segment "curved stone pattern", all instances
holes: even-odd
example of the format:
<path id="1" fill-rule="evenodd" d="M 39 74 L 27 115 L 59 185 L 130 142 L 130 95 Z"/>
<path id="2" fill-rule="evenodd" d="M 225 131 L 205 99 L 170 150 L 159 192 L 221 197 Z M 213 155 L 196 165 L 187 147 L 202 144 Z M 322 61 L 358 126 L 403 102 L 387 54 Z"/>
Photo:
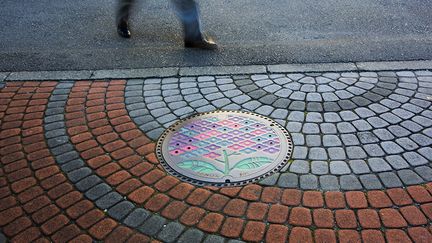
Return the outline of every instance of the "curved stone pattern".
<path id="1" fill-rule="evenodd" d="M 43 126 L 44 114 L 50 95 L 57 83 L 53 82 L 9 82 L 4 89 L 0 89 L 0 196 L 0 223 L 1 231 L 7 236 L 7 240 L 0 233 L 0 241 L 23 242 L 91 242 L 95 240 L 120 241 L 130 240 L 149 241 L 150 238 L 125 226 L 120 225 L 95 207 L 93 203 L 85 198 L 66 178 L 56 164 L 45 139 Z"/>
<path id="2" fill-rule="evenodd" d="M 197 229 L 188 229 L 182 224 L 152 213 L 147 210 L 137 206 L 116 191 L 99 176 L 84 162 L 79 153 L 74 147 L 67 134 L 64 114 L 66 103 L 74 83 L 68 83 L 64 82 L 58 84 L 49 100 L 48 107 L 45 112 L 44 125 L 46 139 L 52 154 L 62 170 L 67 176 L 70 181 L 89 199 L 93 201 L 97 207 L 119 222 L 123 224 L 136 229 L 144 234 L 166 242 L 172 242 L 177 239 L 180 242 L 198 242 L 204 239 L 215 239 L 223 242 L 224 237 L 207 234 Z"/>
<path id="3" fill-rule="evenodd" d="M 129 242 L 148 242 L 155 238 L 165 242 L 205 242 L 274 241 L 341 242 L 352 241 L 379 242 L 399 240 L 409 242 L 432 242 L 432 235 L 429 228 L 432 217 L 432 183 L 382 190 L 350 191 L 349 192 L 289 189 L 283 181 L 284 173 L 277 177 L 276 186 L 250 184 L 243 187 L 218 188 L 210 187 L 196 187 L 178 180 L 164 173 L 154 154 L 154 143 L 132 122 L 126 109 L 124 93 L 126 83 L 123 79 L 104 82 L 22 82 L 8 83 L 0 92 L 0 225 L 2 234 L 13 241 L 26 242 L 63 242 L 67 241 L 88 242 L 96 241 Z M 429 94 L 429 83 L 423 83 L 418 93 Z M 429 118 L 425 109 L 414 116 Z M 428 127 L 416 133 L 429 137 Z M 261 184 L 271 184 L 268 179 Z M 405 104 L 414 104 L 412 99 Z"/>
<path id="4" fill-rule="evenodd" d="M 262 181 L 261 184 L 294 188 L 332 190 L 351 190 L 388 188 L 419 184 L 432 180 L 432 171 L 430 164 L 432 157 L 432 125 L 430 72 L 384 72 L 378 73 L 369 72 L 365 73 L 336 73 L 313 74 L 261 75 L 226 77 L 202 77 L 132 80 L 128 81 L 125 93 L 127 108 L 135 123 L 152 139 L 157 139 L 166 128 L 178 119 L 188 116 L 196 112 L 205 112 L 220 109 L 228 109 L 252 111 L 276 120 L 291 132 L 295 146 L 293 156 L 294 161 L 279 174 Z M 303 99 L 295 101 L 290 91 L 286 95 L 289 99 L 280 97 L 282 92 L 277 93 L 272 87 L 283 85 L 290 87 L 295 84 L 299 85 Z M 259 97 L 254 93 L 272 92 Z M 250 82 L 258 88 L 252 88 Z M 309 109 L 317 105 L 318 109 Z"/>

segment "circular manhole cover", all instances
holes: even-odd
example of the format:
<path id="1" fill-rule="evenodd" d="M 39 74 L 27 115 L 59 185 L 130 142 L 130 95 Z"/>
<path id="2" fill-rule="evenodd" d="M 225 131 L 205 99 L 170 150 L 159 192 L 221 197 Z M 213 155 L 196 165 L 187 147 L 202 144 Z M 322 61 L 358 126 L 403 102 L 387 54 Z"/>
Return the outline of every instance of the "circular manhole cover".
<path id="1" fill-rule="evenodd" d="M 157 144 L 156 153 L 164 168 L 171 174 L 185 181 L 199 185 L 226 186 L 236 186 L 262 179 L 281 169 L 290 159 L 293 147 L 290 135 L 281 125 L 266 117 L 252 113 L 236 111 L 217 111 L 213 112 L 197 114 L 177 122 L 168 128 L 160 137 Z"/>

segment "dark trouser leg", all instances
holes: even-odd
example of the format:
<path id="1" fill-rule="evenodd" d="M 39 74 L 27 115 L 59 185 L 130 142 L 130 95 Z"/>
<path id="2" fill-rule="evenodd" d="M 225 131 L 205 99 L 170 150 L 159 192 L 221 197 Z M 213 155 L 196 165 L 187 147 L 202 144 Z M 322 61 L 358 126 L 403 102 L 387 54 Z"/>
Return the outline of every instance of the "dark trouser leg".
<path id="1" fill-rule="evenodd" d="M 135 0 L 119 0 L 118 5 L 116 17 L 116 23 L 118 24 L 122 22 L 127 22 L 129 18 L 130 13 L 132 8 L 135 3 Z"/>
<path id="2" fill-rule="evenodd" d="M 194 40 L 201 39 L 202 37 L 197 3 L 193 0 L 171 0 L 172 4 L 174 5 L 175 11 L 178 17 L 181 21 L 183 26 L 184 32 L 184 36 L 185 40 Z"/>

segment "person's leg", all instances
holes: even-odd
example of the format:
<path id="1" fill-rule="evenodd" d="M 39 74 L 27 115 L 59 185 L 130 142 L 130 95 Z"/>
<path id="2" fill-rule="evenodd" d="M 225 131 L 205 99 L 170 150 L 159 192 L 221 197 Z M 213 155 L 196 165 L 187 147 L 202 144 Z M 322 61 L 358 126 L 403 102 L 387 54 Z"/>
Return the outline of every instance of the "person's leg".
<path id="1" fill-rule="evenodd" d="M 116 17 L 117 30 L 119 35 L 125 38 L 130 38 L 131 34 L 129 30 L 128 22 L 131 10 L 135 4 L 135 0 L 118 0 L 118 7 Z"/>
<path id="2" fill-rule="evenodd" d="M 183 26 L 184 33 L 185 47 L 197 48 L 208 49 L 214 49 L 218 46 L 212 41 L 206 40 L 204 36 L 202 35 L 199 17 L 199 12 L 197 3 L 193 0 L 171 0 L 174 6 L 175 11 Z"/>

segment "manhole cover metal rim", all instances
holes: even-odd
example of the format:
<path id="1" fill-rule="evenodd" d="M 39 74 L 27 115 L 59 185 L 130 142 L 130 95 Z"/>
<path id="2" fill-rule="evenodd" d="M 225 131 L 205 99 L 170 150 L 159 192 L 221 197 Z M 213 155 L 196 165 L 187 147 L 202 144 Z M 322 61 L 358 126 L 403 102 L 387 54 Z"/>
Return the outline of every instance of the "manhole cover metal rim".
<path id="1" fill-rule="evenodd" d="M 281 125 L 275 121 L 262 115 L 246 111 L 230 110 L 217 110 L 209 112 L 197 113 L 181 119 L 171 125 L 162 133 L 157 142 L 155 150 L 157 158 L 167 172 L 181 180 L 198 186 L 207 186 L 224 187 L 241 186 L 259 181 L 274 174 L 287 165 L 291 157 L 293 150 L 293 145 L 290 133 Z M 272 169 L 256 177 L 239 181 L 211 182 L 197 179 L 186 176 L 172 168 L 170 164 L 164 159 L 163 147 L 165 139 L 171 134 L 176 131 L 176 127 L 186 122 L 194 119 L 198 117 L 214 114 L 219 114 L 222 113 L 234 113 L 247 115 L 263 119 L 272 127 L 277 127 L 280 133 L 282 133 L 285 141 L 284 153 L 280 153 L 278 157 L 280 162 L 276 162 L 271 163 L 276 165 Z"/>

